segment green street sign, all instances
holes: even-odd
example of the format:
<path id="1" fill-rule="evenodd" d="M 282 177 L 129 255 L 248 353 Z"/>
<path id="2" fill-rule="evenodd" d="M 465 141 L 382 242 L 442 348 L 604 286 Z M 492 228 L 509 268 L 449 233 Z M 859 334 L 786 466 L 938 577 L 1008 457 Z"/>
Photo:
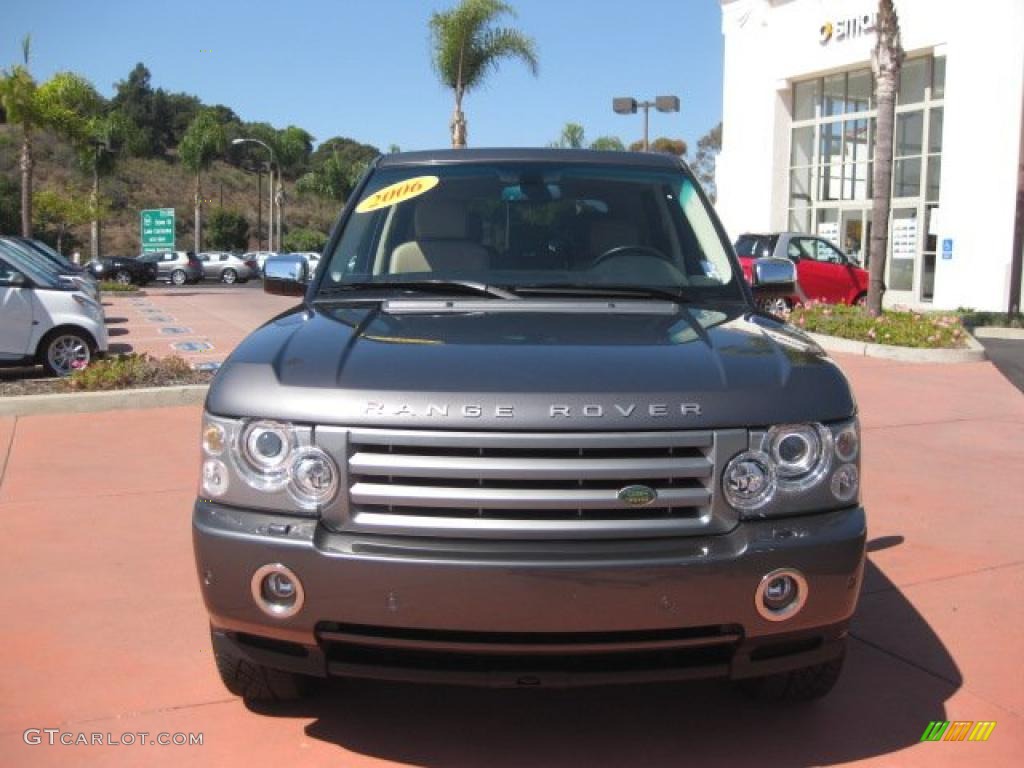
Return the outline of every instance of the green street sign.
<path id="1" fill-rule="evenodd" d="M 145 253 L 157 251 L 174 250 L 175 244 L 175 209 L 171 208 L 143 210 L 140 214 L 141 222 L 140 228 L 141 236 L 141 252 Z"/>

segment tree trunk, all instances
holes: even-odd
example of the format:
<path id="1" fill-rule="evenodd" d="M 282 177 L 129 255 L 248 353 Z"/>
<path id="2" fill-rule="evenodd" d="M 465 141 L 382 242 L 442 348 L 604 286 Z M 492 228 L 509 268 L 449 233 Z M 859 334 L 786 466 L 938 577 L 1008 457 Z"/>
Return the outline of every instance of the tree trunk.
<path id="1" fill-rule="evenodd" d="M 33 165 L 31 135 L 29 128 L 25 126 L 20 160 L 21 182 L 21 203 L 22 225 L 22 236 L 28 238 L 32 237 L 33 230 L 32 223 L 32 185 Z"/>
<path id="2" fill-rule="evenodd" d="M 93 170 L 93 181 L 90 199 L 92 211 L 91 232 L 90 242 L 92 258 L 97 259 L 101 258 L 100 247 L 99 195 L 99 175 L 96 163 L 94 161 Z"/>
<path id="3" fill-rule="evenodd" d="M 463 93 L 457 88 L 455 98 L 455 107 L 450 125 L 452 142 L 452 147 L 456 149 L 466 148 L 468 133 L 466 119 L 461 107 L 462 103 Z"/>
<path id="4" fill-rule="evenodd" d="M 198 171 L 196 176 L 195 199 L 194 226 L 194 250 L 196 254 L 201 253 L 201 206 L 202 202 L 201 195 L 201 175 Z"/>
<path id="5" fill-rule="evenodd" d="M 884 278 L 888 247 L 892 179 L 895 106 L 903 54 L 900 39 L 899 22 L 891 0 L 880 0 L 877 24 L 877 41 L 872 57 L 876 85 L 875 96 L 878 111 L 876 126 L 875 152 L 872 182 L 872 211 L 869 259 L 869 287 L 867 301 L 868 312 L 875 317 L 882 312 L 882 300 L 885 289 Z"/>

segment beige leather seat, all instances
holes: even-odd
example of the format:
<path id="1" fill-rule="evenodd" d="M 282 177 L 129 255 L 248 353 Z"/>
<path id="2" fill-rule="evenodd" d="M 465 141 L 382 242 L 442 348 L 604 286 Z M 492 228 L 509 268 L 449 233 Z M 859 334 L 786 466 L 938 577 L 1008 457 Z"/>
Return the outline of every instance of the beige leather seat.
<path id="1" fill-rule="evenodd" d="M 414 230 L 415 240 L 404 243 L 396 247 L 392 254 L 391 273 L 432 272 L 450 274 L 472 273 L 486 270 L 489 265 L 489 254 L 483 246 L 467 239 L 468 219 L 466 207 L 461 202 L 452 200 L 424 201 L 418 203 L 414 213 Z"/>

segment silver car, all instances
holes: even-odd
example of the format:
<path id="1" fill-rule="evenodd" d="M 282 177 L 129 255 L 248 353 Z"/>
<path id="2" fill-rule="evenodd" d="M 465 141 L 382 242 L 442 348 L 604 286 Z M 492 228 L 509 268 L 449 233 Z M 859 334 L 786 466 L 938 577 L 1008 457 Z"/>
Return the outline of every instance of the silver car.
<path id="1" fill-rule="evenodd" d="M 243 283 L 256 276 L 250 266 L 237 255 L 227 252 L 217 251 L 219 252 L 202 252 L 197 256 L 202 265 L 204 278 L 208 280 L 218 280 L 226 284 Z"/>
<path id="2" fill-rule="evenodd" d="M 194 284 L 200 282 L 203 278 L 203 268 L 195 254 L 190 251 L 162 251 L 142 254 L 139 259 L 144 262 L 157 264 L 158 270 L 158 280 L 166 280 L 175 285 Z"/>

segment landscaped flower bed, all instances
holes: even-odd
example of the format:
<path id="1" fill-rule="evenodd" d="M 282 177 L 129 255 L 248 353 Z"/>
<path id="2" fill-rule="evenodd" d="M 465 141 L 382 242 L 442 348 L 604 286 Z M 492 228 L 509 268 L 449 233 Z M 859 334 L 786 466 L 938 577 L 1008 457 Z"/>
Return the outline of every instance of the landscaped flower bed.
<path id="1" fill-rule="evenodd" d="M 74 373 L 61 381 L 63 391 L 95 391 L 208 383 L 214 377 L 211 372 L 194 370 L 186 360 L 176 356 L 157 358 L 147 354 L 130 353 L 93 362 L 89 367 Z"/>
<path id="2" fill-rule="evenodd" d="M 124 284 L 112 281 L 101 281 L 99 284 L 99 288 L 102 292 L 117 293 L 136 293 L 140 290 L 138 286 L 134 284 Z"/>
<path id="3" fill-rule="evenodd" d="M 863 307 L 812 303 L 795 307 L 786 318 L 791 324 L 804 331 L 863 342 L 906 347 L 933 349 L 955 349 L 967 346 L 967 333 L 958 315 L 951 313 L 924 313 L 901 310 L 888 310 L 878 317 L 872 317 Z"/>

